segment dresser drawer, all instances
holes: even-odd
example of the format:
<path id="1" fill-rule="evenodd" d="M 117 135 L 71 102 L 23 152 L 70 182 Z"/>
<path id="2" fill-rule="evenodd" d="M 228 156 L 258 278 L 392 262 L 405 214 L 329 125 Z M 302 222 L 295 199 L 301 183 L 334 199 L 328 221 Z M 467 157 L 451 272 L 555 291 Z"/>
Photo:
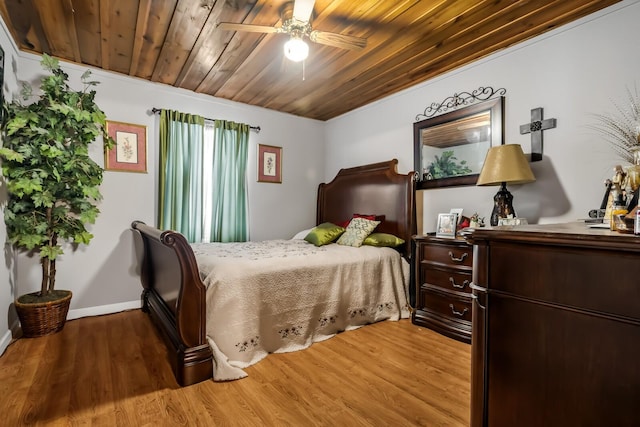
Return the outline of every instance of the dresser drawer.
<path id="1" fill-rule="evenodd" d="M 470 298 L 452 294 L 440 292 L 427 286 L 421 286 L 420 293 L 420 309 L 431 312 L 443 317 L 471 322 L 472 318 L 471 312 L 472 306 Z"/>
<path id="2" fill-rule="evenodd" d="M 488 273 L 488 288 L 516 296 L 568 307 L 576 306 L 586 310 L 626 317 L 640 322 L 640 286 L 638 282 L 640 275 L 640 257 L 637 253 L 609 250 L 596 251 L 590 248 L 573 248 L 537 245 L 521 245 L 498 242 L 491 245 L 491 263 Z"/>
<path id="3" fill-rule="evenodd" d="M 462 270 L 439 268 L 435 268 L 424 263 L 421 267 L 421 272 L 420 276 L 423 284 L 427 284 L 439 287 L 446 290 L 469 294 L 471 292 L 469 285 L 472 279 L 472 275 L 470 271 Z"/>
<path id="4" fill-rule="evenodd" d="M 468 246 L 464 244 L 460 245 L 446 245 L 432 244 L 430 245 L 421 245 L 421 257 L 420 261 L 435 263 L 453 266 L 463 266 L 472 269 L 472 247 Z"/>

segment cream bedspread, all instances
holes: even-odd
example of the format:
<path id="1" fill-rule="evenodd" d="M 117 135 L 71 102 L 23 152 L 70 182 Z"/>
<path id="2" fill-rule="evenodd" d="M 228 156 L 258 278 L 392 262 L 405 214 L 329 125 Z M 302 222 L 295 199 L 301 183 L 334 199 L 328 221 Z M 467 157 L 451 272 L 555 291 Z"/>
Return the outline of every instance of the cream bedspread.
<path id="1" fill-rule="evenodd" d="M 365 246 L 358 248 L 333 244 L 317 247 L 302 239 L 256 242 L 203 244 L 192 244 L 202 279 L 207 288 L 207 337 L 214 354 L 214 380 L 221 381 L 243 378 L 247 375 L 242 369 L 256 363 L 271 353 L 291 352 L 309 347 L 312 343 L 327 339 L 339 332 L 382 320 L 396 320 L 409 317 L 407 298 L 409 279 L 409 264 L 394 249 Z"/>

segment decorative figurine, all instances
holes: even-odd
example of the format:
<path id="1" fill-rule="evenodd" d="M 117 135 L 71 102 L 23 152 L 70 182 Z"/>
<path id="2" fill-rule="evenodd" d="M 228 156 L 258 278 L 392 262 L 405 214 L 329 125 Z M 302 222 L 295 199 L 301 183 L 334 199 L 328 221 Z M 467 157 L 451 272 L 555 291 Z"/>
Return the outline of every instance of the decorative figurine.
<path id="1" fill-rule="evenodd" d="M 469 227 L 474 228 L 483 227 L 485 226 L 484 221 L 484 217 L 479 217 L 479 215 L 476 211 L 470 218 L 470 222 Z"/>

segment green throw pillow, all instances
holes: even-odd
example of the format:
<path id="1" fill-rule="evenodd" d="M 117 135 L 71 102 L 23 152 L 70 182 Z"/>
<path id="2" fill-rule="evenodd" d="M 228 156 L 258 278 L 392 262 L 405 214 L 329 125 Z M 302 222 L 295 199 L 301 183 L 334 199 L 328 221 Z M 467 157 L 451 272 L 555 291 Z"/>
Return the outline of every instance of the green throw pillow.
<path id="1" fill-rule="evenodd" d="M 374 221 L 362 218 L 353 218 L 347 227 L 345 232 L 340 237 L 336 243 L 342 245 L 357 247 L 362 246 L 363 242 L 369 234 L 371 234 L 380 221 Z"/>
<path id="2" fill-rule="evenodd" d="M 363 245 L 367 245 L 379 247 L 396 247 L 401 245 L 406 242 L 402 239 L 394 235 L 385 233 L 372 233 L 364 240 Z"/>
<path id="3" fill-rule="evenodd" d="M 313 228 L 307 235 L 304 239 L 305 240 L 317 246 L 322 246 L 333 242 L 345 232 L 345 228 L 339 226 L 329 222 L 325 222 Z"/>

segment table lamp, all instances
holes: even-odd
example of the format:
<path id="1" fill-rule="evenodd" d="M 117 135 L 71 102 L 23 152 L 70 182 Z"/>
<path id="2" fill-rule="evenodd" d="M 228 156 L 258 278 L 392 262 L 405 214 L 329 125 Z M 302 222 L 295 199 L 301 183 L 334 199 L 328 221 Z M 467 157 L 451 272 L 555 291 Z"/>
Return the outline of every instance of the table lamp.
<path id="1" fill-rule="evenodd" d="M 494 207 L 491 215 L 490 224 L 494 226 L 498 225 L 499 218 L 515 217 L 516 215 L 512 202 L 513 198 L 512 194 L 506 189 L 506 183 L 517 184 L 522 184 L 536 181 L 528 161 L 522 150 L 521 146 L 517 144 L 508 144 L 492 147 L 488 151 L 483 166 L 476 185 L 480 186 L 493 185 L 501 185 L 500 189 L 494 197 Z"/>

